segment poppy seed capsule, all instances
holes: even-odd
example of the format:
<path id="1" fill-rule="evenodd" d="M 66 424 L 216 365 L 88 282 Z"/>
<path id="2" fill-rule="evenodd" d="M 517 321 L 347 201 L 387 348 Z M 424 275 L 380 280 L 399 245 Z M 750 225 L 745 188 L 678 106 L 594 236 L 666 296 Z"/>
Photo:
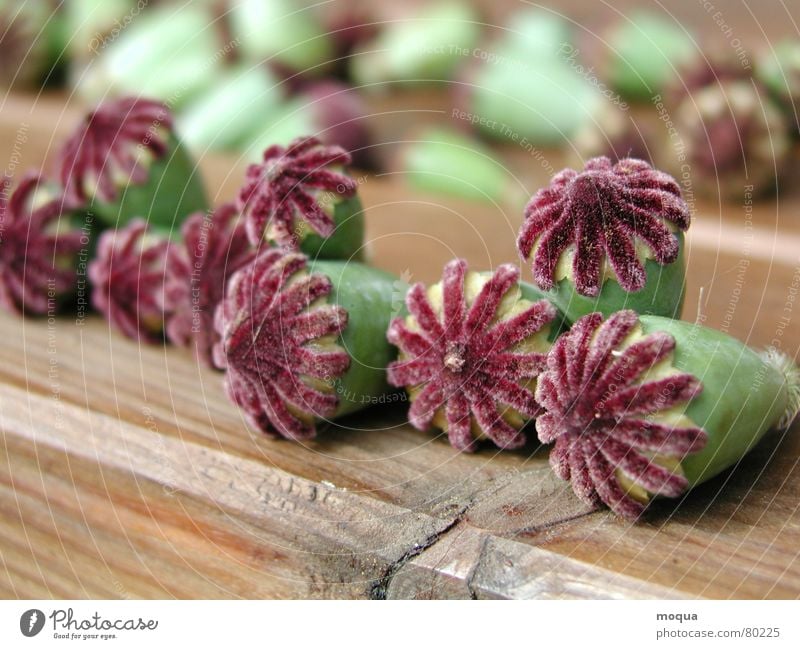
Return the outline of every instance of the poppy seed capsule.
<path id="1" fill-rule="evenodd" d="M 675 179 L 640 160 L 626 158 L 614 164 L 607 158 L 599 157 L 588 161 L 583 171 L 564 169 L 555 176 L 549 186 L 537 192 L 527 205 L 517 244 L 522 258 L 531 260 L 534 281 L 571 322 L 588 313 L 599 311 L 607 315 L 623 308 L 631 308 L 638 312 L 673 317 L 680 316 L 684 297 L 685 273 L 683 258 L 683 233 L 690 226 L 690 213 Z"/>
<path id="2" fill-rule="evenodd" d="M 600 313 L 586 315 L 555 343 L 547 358 L 547 368 L 540 374 L 535 396 L 546 412 L 537 419 L 538 437 L 544 443 L 555 442 L 549 460 L 558 476 L 571 482 L 575 494 L 589 504 L 605 503 L 618 514 L 629 519 L 637 519 L 653 496 L 678 497 L 688 489 L 710 479 L 739 461 L 772 426 L 788 427 L 800 408 L 800 374 L 793 362 L 777 353 L 760 354 L 729 336 L 695 324 L 653 316 L 641 316 L 630 310 L 615 313 L 604 321 Z"/>
<path id="3" fill-rule="evenodd" d="M 170 306 L 166 303 L 164 286 L 167 260 L 171 243 L 166 237 L 149 231 L 148 225 L 141 219 L 136 219 L 120 230 L 108 230 L 100 236 L 95 259 L 89 264 L 88 275 L 92 285 L 92 304 L 113 327 L 129 338 L 142 342 L 157 343 L 162 341 L 166 314 L 170 311 Z"/>
<path id="4" fill-rule="evenodd" d="M 207 210 L 206 198 L 198 168 L 174 133 L 171 113 L 163 103 L 146 99 L 127 97 L 103 103 L 86 117 L 65 143 L 58 155 L 57 162 L 59 175 L 68 203 L 90 212 L 110 227 L 122 227 L 135 218 L 146 216 L 153 226 L 170 231 L 192 212 Z"/>
<path id="5" fill-rule="evenodd" d="M 288 251 L 301 251 L 313 258 L 348 259 L 360 257 L 364 239 L 364 219 L 362 206 L 356 194 L 357 184 L 343 169 L 352 162 L 350 154 L 341 147 L 324 145 L 316 137 L 302 137 L 295 140 L 285 148 L 276 144 L 264 150 L 262 163 L 248 166 L 245 182 L 238 195 L 237 206 L 245 219 L 247 235 L 253 245 L 259 247 L 262 242 L 278 245 Z"/>
<path id="6" fill-rule="evenodd" d="M 216 311 L 215 322 L 220 341 L 214 346 L 214 363 L 225 370 L 225 389 L 231 400 L 240 407 L 250 425 L 270 435 L 299 440 L 315 437 L 318 422 L 338 417 L 390 399 L 385 368 L 395 355 L 384 335 L 398 291 L 404 295 L 404 286 L 391 274 L 354 262 L 317 261 L 311 265 L 304 254 L 267 247 L 229 279 L 223 300 Z"/>
<path id="7" fill-rule="evenodd" d="M 242 218 L 231 203 L 224 203 L 211 214 L 201 213 L 193 214 L 185 221 L 181 230 L 181 242 L 170 246 L 167 256 L 165 286 L 165 302 L 171 306 L 166 316 L 165 331 L 170 342 L 176 345 L 192 347 L 197 358 L 206 365 L 212 366 L 212 350 L 219 338 L 214 326 L 214 314 L 217 306 L 222 299 L 228 278 L 237 270 L 252 260 L 255 254 L 247 239 Z"/>
<path id="8" fill-rule="evenodd" d="M 511 264 L 503 264 L 493 273 L 468 272 L 466 262 L 457 258 L 445 266 L 442 281 L 426 289 L 420 282 L 411 288 L 406 299 L 409 316 L 393 319 L 387 334 L 388 340 L 400 349 L 399 359 L 388 366 L 389 383 L 397 387 L 406 387 L 412 402 L 409 412 L 410 424 L 423 431 L 433 427 L 445 431 L 451 444 L 459 450 L 474 451 L 481 439 L 489 439 L 501 448 L 517 448 L 526 442 L 523 425 L 541 412 L 533 393 L 537 376 L 543 368 L 557 311 L 535 288 L 519 282 L 519 270 Z"/>
<path id="9" fill-rule="evenodd" d="M 28 172 L 8 197 L 9 183 L 6 178 L 0 179 L 0 305 L 12 312 L 44 314 L 62 307 L 76 291 L 82 266 L 90 256 L 93 243 L 94 222 L 91 217 L 72 210 L 65 206 L 60 187 L 48 181 L 36 172 Z"/>
<path id="10" fill-rule="evenodd" d="M 714 84 L 685 99 L 677 108 L 676 120 L 687 144 L 687 159 L 695 186 L 707 194 L 718 194 L 726 198 L 743 197 L 748 190 L 755 195 L 764 194 L 774 190 L 790 153 L 790 139 L 787 125 L 781 112 L 766 92 L 748 80 Z"/>

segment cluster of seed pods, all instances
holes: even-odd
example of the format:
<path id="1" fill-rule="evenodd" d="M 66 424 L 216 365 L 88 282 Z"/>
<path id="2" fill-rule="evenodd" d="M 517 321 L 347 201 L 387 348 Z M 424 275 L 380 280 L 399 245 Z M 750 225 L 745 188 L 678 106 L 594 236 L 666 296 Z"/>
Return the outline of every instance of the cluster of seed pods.
<path id="1" fill-rule="evenodd" d="M 604 504 L 624 518 L 637 519 L 654 496 L 676 497 L 734 464 L 773 425 L 789 425 L 800 406 L 800 380 L 794 363 L 776 353 L 759 354 L 721 333 L 678 320 L 684 297 L 683 233 L 690 227 L 690 212 L 674 179 L 641 160 L 594 158 L 581 170 L 565 169 L 530 199 L 516 244 L 522 259 L 531 263 L 533 285 L 522 281 L 519 267 L 506 263 L 489 272 L 470 270 L 461 258 L 447 262 L 439 284 L 406 287 L 397 277 L 361 263 L 365 222 L 355 182 L 348 174 L 350 153 L 309 136 L 265 150 L 262 161 L 249 167 L 236 200 L 209 210 L 195 166 L 174 134 L 167 107 L 149 100 L 121 99 L 104 105 L 88 115 L 60 152 L 56 181 L 34 173 L 25 178 L 9 197 L 7 184 L 0 186 L 0 304 L 13 311 L 40 313 L 70 303 L 85 265 L 95 307 L 121 333 L 140 342 L 168 342 L 191 348 L 199 361 L 224 371 L 224 389 L 251 426 L 269 435 L 304 441 L 316 435 L 319 424 L 380 401 L 395 388 L 406 388 L 410 399 L 409 422 L 420 430 L 440 429 L 457 450 L 472 452 L 488 441 L 505 450 L 523 447 L 533 429 L 540 442 L 553 445 L 549 459 L 557 476 L 570 482 L 576 495 L 592 506 Z M 398 316 L 397 295 L 405 296 L 407 312 Z M 741 374 L 748 381 L 714 380 Z"/>

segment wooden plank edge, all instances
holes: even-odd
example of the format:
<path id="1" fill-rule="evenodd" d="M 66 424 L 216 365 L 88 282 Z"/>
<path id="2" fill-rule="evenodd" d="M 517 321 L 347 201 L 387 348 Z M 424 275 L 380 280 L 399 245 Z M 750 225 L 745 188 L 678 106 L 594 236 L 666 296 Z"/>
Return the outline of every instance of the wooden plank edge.
<path id="1" fill-rule="evenodd" d="M 0 387 L 0 426 L 5 434 L 134 475 L 157 484 L 166 490 L 186 494 L 247 518 L 261 527 L 283 535 L 330 569 L 324 572 L 350 582 L 352 597 L 418 597 L 426 589 L 419 585 L 430 583 L 428 597 L 680 597 L 676 591 L 604 570 L 599 567 L 474 528 L 467 520 L 467 507 L 447 510 L 448 515 L 434 516 L 294 476 L 275 468 L 180 440 L 169 438 L 111 417 L 5 385 Z"/>

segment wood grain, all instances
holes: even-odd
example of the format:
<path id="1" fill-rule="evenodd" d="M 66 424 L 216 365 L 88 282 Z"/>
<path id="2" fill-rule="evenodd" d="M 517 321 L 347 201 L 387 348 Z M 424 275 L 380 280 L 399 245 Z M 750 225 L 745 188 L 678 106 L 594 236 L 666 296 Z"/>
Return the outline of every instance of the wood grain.
<path id="1" fill-rule="evenodd" d="M 0 357 L 0 594 L 5 597 L 635 597 L 794 598 L 800 596 L 800 484 L 798 428 L 771 434 L 738 467 L 673 503 L 657 502 L 643 523 L 631 527 L 607 512 L 589 512 L 548 469 L 546 450 L 531 444 L 520 452 L 502 453 L 487 447 L 472 455 L 457 453 L 439 436 L 421 433 L 406 425 L 403 405 L 351 416 L 305 445 L 269 440 L 251 432 L 220 391 L 220 374 L 197 366 L 182 349 L 139 346 L 110 332 L 103 321 L 92 317 L 79 327 L 68 317 L 21 320 L 2 313 Z M 688 295 L 684 318 L 698 318 L 755 346 L 777 344 L 796 357 L 800 342 L 791 285 L 800 274 L 800 201 L 796 194 L 757 204 L 751 220 L 740 205 L 699 203 L 688 246 Z M 436 281 L 443 263 L 457 254 L 479 269 L 516 259 L 513 242 L 521 214 L 509 206 L 482 206 L 411 192 L 399 178 L 369 176 L 362 183 L 372 263 L 415 280 Z M 23 123 L 41 125 L 28 131 L 23 158 L 38 165 L 52 148 L 52 136 L 72 124 L 78 114 L 58 97 L 8 97 L 4 101 L 0 133 L 8 144 Z M 216 201 L 231 197 L 241 177 L 242 165 L 210 157 L 202 166 Z"/>

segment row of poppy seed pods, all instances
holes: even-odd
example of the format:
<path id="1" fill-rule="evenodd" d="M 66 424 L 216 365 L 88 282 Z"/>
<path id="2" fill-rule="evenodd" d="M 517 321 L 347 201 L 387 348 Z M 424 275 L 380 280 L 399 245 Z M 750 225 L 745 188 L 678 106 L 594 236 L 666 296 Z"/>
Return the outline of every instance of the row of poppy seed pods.
<path id="1" fill-rule="evenodd" d="M 595 158 L 581 172 L 565 169 L 529 201 L 517 244 L 522 257 L 531 261 L 535 286 L 521 282 L 518 268 L 506 263 L 493 272 L 469 272 L 463 259 L 446 264 L 441 282 L 428 288 L 418 283 L 406 293 L 407 315 L 390 321 L 386 340 L 399 349 L 399 357 L 386 367 L 390 385 L 407 388 L 411 401 L 409 421 L 420 430 L 441 429 L 456 448 L 471 452 L 484 439 L 502 448 L 518 448 L 526 442 L 525 427 L 533 421 L 541 443 L 554 443 L 550 461 L 558 476 L 570 481 L 576 494 L 591 505 L 604 503 L 625 518 L 637 519 L 653 496 L 676 497 L 736 463 L 772 426 L 788 427 L 800 407 L 800 374 L 794 362 L 774 350 L 758 353 L 723 333 L 678 320 L 684 297 L 683 233 L 690 225 L 690 213 L 675 179 L 640 160 Z M 376 349 L 383 343 L 375 337 L 392 305 L 374 298 L 367 313 L 351 306 L 352 295 L 364 290 L 365 280 L 345 278 L 341 270 L 310 264 L 302 257 L 273 251 L 231 279 L 218 319 L 224 342 L 241 337 L 262 353 L 256 360 L 243 353 L 227 356 L 229 391 L 258 428 L 295 439 L 315 435 L 314 422 L 350 412 L 361 387 L 353 380 L 353 371 L 365 363 L 352 343 L 356 331 Z M 324 287 L 311 304 L 294 302 L 289 320 L 282 306 L 298 276 L 310 277 Z M 292 336 L 294 318 L 327 324 L 287 355 L 283 342 Z M 314 360 L 302 356 L 303 349 L 325 340 L 324 353 Z M 278 368 L 290 368 L 293 375 L 279 375 Z M 292 191 L 304 187 L 299 178 Z"/>
<path id="2" fill-rule="evenodd" d="M 690 215 L 675 179 L 639 160 L 590 160 L 582 172 L 566 169 L 530 200 L 517 244 L 522 257 L 531 260 L 536 287 L 522 282 L 517 267 L 505 263 L 493 272 L 469 272 L 463 259 L 446 264 L 441 282 L 428 288 L 416 283 L 406 294 L 407 315 L 390 320 L 385 339 L 400 352 L 387 366 L 388 383 L 409 390 L 409 421 L 420 430 L 443 429 L 454 447 L 471 452 L 485 439 L 502 448 L 517 448 L 526 442 L 525 427 L 533 422 L 542 443 L 554 443 L 550 461 L 557 475 L 571 483 L 576 494 L 591 505 L 606 504 L 621 516 L 635 520 L 654 496 L 675 497 L 735 464 L 772 426 L 788 427 L 800 407 L 800 374 L 794 363 L 774 350 L 760 354 L 723 333 L 677 319 L 684 298 L 683 232 L 690 226 Z M 232 277 L 217 317 L 220 359 L 226 359 L 228 391 L 254 425 L 268 433 L 298 439 L 314 436 L 317 422 L 339 416 L 373 401 L 364 398 L 363 367 L 383 367 L 376 359 L 393 358 L 379 335 L 393 306 L 387 298 L 388 282 L 376 281 L 361 265 L 310 261 L 302 254 L 271 249 Z M 298 176 L 280 200 L 315 187 Z M 296 300 L 299 282 L 315 287 L 304 300 Z M 367 275 L 347 273 L 348 266 L 361 267 Z"/>
<path id="3" fill-rule="evenodd" d="M 684 296 L 683 236 L 690 214 L 675 180 L 640 160 L 593 159 L 582 172 L 566 169 L 531 199 L 517 243 L 522 257 L 531 259 L 536 287 L 520 281 L 516 267 L 502 264 L 494 273 L 469 272 L 461 259 L 446 265 L 442 282 L 427 289 L 419 283 L 407 292 L 408 316 L 391 319 L 398 279 L 361 263 L 321 260 L 326 255 L 353 260 L 363 246 L 363 216 L 354 181 L 345 172 L 349 154 L 308 137 L 265 151 L 263 163 L 250 167 L 236 204 L 190 216 L 183 225 L 181 243 L 151 231 L 124 206 L 124 195 L 164 183 L 152 173 L 178 145 L 161 119 L 159 144 L 141 161 L 142 143 L 153 144 L 151 128 L 143 140 L 136 129 L 153 122 L 151 114 L 125 111 L 102 108 L 89 117 L 62 160 L 62 185 L 83 190 L 84 209 L 100 210 L 118 194 L 97 191 L 119 182 L 119 170 L 103 178 L 108 160 L 131 162 L 121 204 L 113 205 L 120 229 L 103 233 L 88 274 L 94 283 L 93 304 L 128 336 L 154 341 L 164 329 L 173 342 L 193 345 L 199 357 L 225 370 L 225 389 L 253 425 L 267 433 L 300 440 L 315 435 L 317 422 L 352 412 L 380 399 L 390 384 L 409 389 L 411 423 L 419 429 L 441 428 L 456 448 L 473 451 L 483 438 L 505 449 L 525 443 L 525 426 L 534 421 L 541 442 L 555 442 L 550 459 L 558 476 L 570 480 L 577 495 L 591 504 L 605 503 L 621 515 L 635 519 L 654 495 L 675 497 L 735 463 L 773 425 L 787 426 L 795 416 L 800 398 L 796 366 L 776 352 L 758 354 L 724 334 L 677 320 Z M 63 171 L 65 159 L 82 180 L 72 186 Z M 152 200 L 147 212 L 157 228 L 165 228 Z M 99 143 L 111 143 L 103 155 Z"/>

